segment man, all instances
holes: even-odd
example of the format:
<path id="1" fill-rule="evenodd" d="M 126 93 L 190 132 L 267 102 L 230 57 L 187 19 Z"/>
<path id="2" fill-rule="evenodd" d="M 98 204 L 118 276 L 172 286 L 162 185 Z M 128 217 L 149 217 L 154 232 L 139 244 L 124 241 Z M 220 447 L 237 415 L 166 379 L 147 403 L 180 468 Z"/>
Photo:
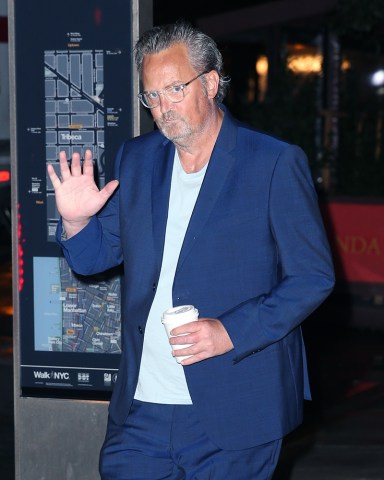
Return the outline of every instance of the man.
<path id="1" fill-rule="evenodd" d="M 65 154 L 60 154 L 61 180 L 49 169 L 62 219 L 57 235 L 70 266 L 81 275 L 93 274 L 124 262 L 122 297 L 123 351 L 120 369 L 110 405 L 107 433 L 99 462 L 102 479 L 271 480 L 279 455 L 282 438 L 302 421 L 303 398 L 310 398 L 304 347 L 299 325 L 327 296 L 334 284 L 331 259 L 306 158 L 301 149 L 260 133 L 234 120 L 221 104 L 227 81 L 222 75 L 222 58 L 213 40 L 184 22 L 152 29 L 141 37 L 135 48 L 135 60 L 145 89 L 139 96 L 144 106 L 150 109 L 159 130 L 124 143 L 116 159 L 116 179 L 99 191 L 94 183 L 91 153 L 86 152 L 82 171 L 79 156 L 74 153 L 70 172 Z M 161 322 L 162 312 L 171 306 L 194 305 L 200 312 L 199 320 L 174 329 L 169 341 Z M 179 365 L 172 356 L 191 355 Z M 170 344 L 189 345 L 173 352 Z"/>

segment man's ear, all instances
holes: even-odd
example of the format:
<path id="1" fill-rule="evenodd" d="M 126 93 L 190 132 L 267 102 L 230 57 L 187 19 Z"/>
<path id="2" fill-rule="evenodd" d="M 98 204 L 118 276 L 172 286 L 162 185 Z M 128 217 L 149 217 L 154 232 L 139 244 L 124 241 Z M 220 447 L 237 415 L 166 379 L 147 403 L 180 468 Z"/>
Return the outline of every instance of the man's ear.
<path id="1" fill-rule="evenodd" d="M 206 86 L 207 94 L 208 98 L 214 98 L 216 95 L 218 90 L 219 84 L 219 76 L 216 70 L 211 71 L 205 75 L 206 81 Z"/>

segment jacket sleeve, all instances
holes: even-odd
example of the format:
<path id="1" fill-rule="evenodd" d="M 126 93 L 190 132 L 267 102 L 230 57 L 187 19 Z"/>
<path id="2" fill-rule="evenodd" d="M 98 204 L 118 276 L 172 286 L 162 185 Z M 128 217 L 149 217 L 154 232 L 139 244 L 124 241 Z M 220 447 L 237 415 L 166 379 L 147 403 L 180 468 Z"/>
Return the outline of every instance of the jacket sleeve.
<path id="1" fill-rule="evenodd" d="M 311 177 L 306 156 L 297 146 L 287 146 L 281 153 L 276 162 L 270 185 L 268 207 L 270 226 L 275 242 L 279 261 L 276 267 L 280 272 L 280 280 L 271 291 L 259 297 L 250 299 L 224 313 L 219 318 L 226 328 L 234 345 L 235 362 L 251 354 L 257 352 L 282 339 L 316 309 L 330 293 L 334 285 L 334 274 L 330 251 L 320 213 L 316 194 Z"/>

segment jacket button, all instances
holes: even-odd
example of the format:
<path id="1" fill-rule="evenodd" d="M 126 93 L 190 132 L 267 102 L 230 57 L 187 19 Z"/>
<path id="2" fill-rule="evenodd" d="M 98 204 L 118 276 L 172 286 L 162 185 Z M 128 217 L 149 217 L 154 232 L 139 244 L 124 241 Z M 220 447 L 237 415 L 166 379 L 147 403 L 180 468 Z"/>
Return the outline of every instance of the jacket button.
<path id="1" fill-rule="evenodd" d="M 152 288 L 153 292 L 155 292 L 157 288 L 157 284 L 155 283 L 153 283 Z"/>
<path id="2" fill-rule="evenodd" d="M 143 328 L 140 326 L 138 326 L 138 330 L 140 334 L 143 334 Z"/>

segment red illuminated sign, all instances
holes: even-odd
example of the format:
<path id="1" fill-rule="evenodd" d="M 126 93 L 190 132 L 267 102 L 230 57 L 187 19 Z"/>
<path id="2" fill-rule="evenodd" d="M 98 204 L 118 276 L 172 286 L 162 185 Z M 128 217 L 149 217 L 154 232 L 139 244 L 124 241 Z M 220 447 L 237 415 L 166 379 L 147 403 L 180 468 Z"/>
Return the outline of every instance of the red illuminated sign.
<path id="1" fill-rule="evenodd" d="M 331 202 L 322 206 L 322 212 L 333 254 L 337 278 L 344 281 L 353 282 L 384 283 L 384 205 Z"/>

